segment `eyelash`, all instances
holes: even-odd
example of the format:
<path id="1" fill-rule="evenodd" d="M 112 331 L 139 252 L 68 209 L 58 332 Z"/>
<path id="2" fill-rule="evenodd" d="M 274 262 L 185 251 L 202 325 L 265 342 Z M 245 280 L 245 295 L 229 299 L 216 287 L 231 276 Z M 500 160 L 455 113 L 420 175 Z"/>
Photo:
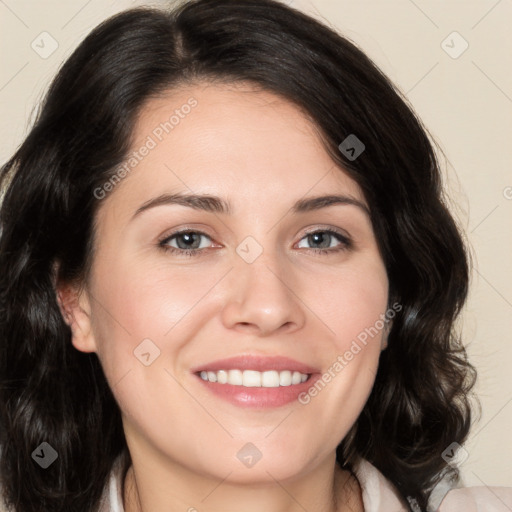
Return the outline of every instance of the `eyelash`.
<path id="1" fill-rule="evenodd" d="M 182 249 L 171 247 L 167 245 L 169 241 L 180 235 L 187 234 L 196 234 L 212 239 L 209 235 L 200 231 L 190 230 L 184 230 L 173 233 L 158 242 L 158 247 L 164 251 L 183 256 L 191 257 L 200 255 L 205 249 Z M 318 254 L 336 253 L 352 248 L 352 243 L 349 238 L 334 230 L 320 229 L 315 231 L 309 232 L 304 235 L 301 240 L 308 236 L 320 233 L 325 233 L 334 236 L 338 241 L 342 243 L 340 247 L 332 249 L 310 249 L 308 250 Z"/>

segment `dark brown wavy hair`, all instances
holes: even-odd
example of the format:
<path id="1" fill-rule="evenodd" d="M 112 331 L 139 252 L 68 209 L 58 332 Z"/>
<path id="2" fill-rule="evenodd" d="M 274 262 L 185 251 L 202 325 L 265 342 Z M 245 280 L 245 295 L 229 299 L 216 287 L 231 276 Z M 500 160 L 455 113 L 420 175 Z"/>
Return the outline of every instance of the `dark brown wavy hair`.
<path id="1" fill-rule="evenodd" d="M 473 416 L 469 397 L 477 376 L 454 326 L 468 292 L 469 252 L 460 229 L 449 212 L 442 188 L 440 166 L 429 135 L 401 93 L 356 45 L 313 18 L 273 0 L 193 0 L 172 9 L 136 8 L 111 17 L 92 31 L 65 62 L 49 88 L 29 134 L 0 172 L 0 186 L 4 193 L 0 214 L 0 475 L 5 503 L 18 512 L 95 512 L 115 459 L 121 457 L 125 473 L 131 461 L 124 435 L 120 412 L 95 353 L 83 353 L 72 347 L 70 327 L 64 322 L 56 299 L 55 282 L 84 282 L 92 259 L 95 212 L 100 204 L 93 192 L 110 178 L 129 150 L 134 124 L 147 101 L 163 92 L 201 80 L 213 83 L 249 82 L 291 101 L 313 122 L 332 161 L 360 185 L 371 209 L 372 223 L 390 280 L 389 303 L 399 302 L 403 308 L 395 316 L 370 397 L 355 424 L 337 448 L 338 463 L 350 471 L 362 456 L 373 463 L 396 487 L 410 508 L 425 510 L 433 487 L 444 475 L 458 476 L 458 469 L 445 461 L 441 454 L 452 442 L 465 443 Z M 58 460 L 44 471 L 30 456 L 42 442 L 48 442 L 58 453 Z M 346 159 L 337 146 L 351 133 L 365 143 L 365 151 L 355 160 Z"/>

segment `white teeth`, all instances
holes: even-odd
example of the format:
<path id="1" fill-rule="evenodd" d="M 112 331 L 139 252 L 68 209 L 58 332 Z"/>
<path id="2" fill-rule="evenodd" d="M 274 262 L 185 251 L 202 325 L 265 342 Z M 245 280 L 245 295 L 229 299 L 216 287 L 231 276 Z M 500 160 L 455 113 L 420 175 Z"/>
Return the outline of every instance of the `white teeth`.
<path id="1" fill-rule="evenodd" d="M 295 371 L 294 371 L 292 375 L 292 385 L 297 384 L 299 384 L 301 381 L 301 375 L 299 372 Z"/>
<path id="2" fill-rule="evenodd" d="M 218 372 L 217 373 L 217 382 L 223 384 L 227 383 L 228 379 L 228 374 L 226 371 L 222 370 Z"/>
<path id="3" fill-rule="evenodd" d="M 261 381 L 262 383 L 262 387 L 279 387 L 280 378 L 279 377 L 279 372 L 275 371 L 267 371 L 262 373 L 262 377 Z"/>
<path id="4" fill-rule="evenodd" d="M 273 370 L 262 372 L 251 370 L 244 370 L 244 371 L 233 369 L 235 370 L 205 371 L 201 371 L 200 376 L 203 380 L 211 382 L 216 382 L 220 384 L 228 384 L 247 387 L 274 387 L 295 385 L 307 381 L 310 375 L 301 373 L 297 371 L 290 371 L 286 370 L 280 372 Z"/>
<path id="5" fill-rule="evenodd" d="M 283 371 L 279 373 L 279 382 L 280 386 L 290 386 L 292 383 L 292 375 L 290 371 Z"/>
<path id="6" fill-rule="evenodd" d="M 245 387 L 261 387 L 261 382 L 262 378 L 261 372 L 258 371 L 246 370 L 243 373 L 243 384 L 241 384 Z"/>
<path id="7" fill-rule="evenodd" d="M 234 385 L 243 385 L 243 376 L 242 371 L 238 370 L 229 370 L 228 373 L 227 383 Z"/>

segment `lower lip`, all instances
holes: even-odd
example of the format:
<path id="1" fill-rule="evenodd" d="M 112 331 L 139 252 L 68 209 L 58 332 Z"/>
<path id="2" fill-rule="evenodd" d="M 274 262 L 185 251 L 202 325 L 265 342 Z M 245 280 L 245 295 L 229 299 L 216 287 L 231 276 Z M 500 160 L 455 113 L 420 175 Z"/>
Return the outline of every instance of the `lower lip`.
<path id="1" fill-rule="evenodd" d="M 307 391 L 321 376 L 320 374 L 313 374 L 304 382 L 295 385 L 274 387 L 249 387 L 226 384 L 221 384 L 204 380 L 196 374 L 194 374 L 208 390 L 219 397 L 239 407 L 266 409 L 284 406 L 294 401 L 297 401 L 300 394 Z"/>

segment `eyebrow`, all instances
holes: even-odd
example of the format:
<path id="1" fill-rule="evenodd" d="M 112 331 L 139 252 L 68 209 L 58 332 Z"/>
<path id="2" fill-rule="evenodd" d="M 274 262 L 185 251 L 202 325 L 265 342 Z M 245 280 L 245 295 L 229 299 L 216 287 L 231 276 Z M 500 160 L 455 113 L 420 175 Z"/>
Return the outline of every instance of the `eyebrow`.
<path id="1" fill-rule="evenodd" d="M 166 205 L 182 205 L 194 209 L 214 213 L 226 214 L 231 215 L 233 210 L 229 202 L 217 196 L 198 194 L 188 194 L 178 193 L 176 194 L 163 194 L 147 201 L 140 206 L 133 215 L 132 219 L 143 212 L 156 207 Z M 352 197 L 343 195 L 324 195 L 300 199 L 291 207 L 292 213 L 301 213 L 319 210 L 325 208 L 336 205 L 350 205 L 355 206 L 361 209 L 368 215 L 370 215 L 369 210 L 365 204 L 358 200 Z"/>

